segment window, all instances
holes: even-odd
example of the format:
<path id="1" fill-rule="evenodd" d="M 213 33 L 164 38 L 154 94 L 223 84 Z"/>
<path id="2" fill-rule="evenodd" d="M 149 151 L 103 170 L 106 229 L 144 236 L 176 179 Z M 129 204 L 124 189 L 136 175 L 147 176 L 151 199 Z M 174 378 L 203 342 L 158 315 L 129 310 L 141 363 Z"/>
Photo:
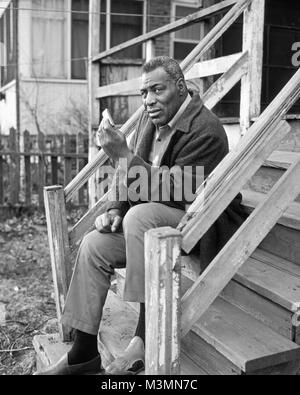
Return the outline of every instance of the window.
<path id="1" fill-rule="evenodd" d="M 32 77 L 55 78 L 67 78 L 67 72 L 68 68 L 67 61 L 68 58 L 67 41 L 68 36 L 67 31 L 67 13 L 63 11 L 67 9 L 67 0 L 32 0 L 33 11 L 32 12 Z"/>
<path id="2" fill-rule="evenodd" d="M 200 24 L 195 24 L 188 27 L 175 32 L 173 36 L 173 52 L 172 56 L 178 60 L 183 60 L 193 49 L 199 42 L 201 37 L 200 34 Z M 199 7 L 178 4 L 174 4 L 174 11 L 175 21 L 182 18 L 199 10 Z"/>
<path id="3" fill-rule="evenodd" d="M 86 59 L 83 59 L 88 57 L 88 22 L 89 18 L 88 14 L 89 8 L 89 0 L 72 0 L 72 7 L 71 40 L 71 56 L 72 60 L 71 67 L 71 78 L 76 79 L 87 79 L 87 64 Z"/>
<path id="4" fill-rule="evenodd" d="M 126 2 L 123 0 L 101 0 L 101 14 L 100 51 L 104 51 L 123 42 L 125 42 L 133 38 L 137 37 L 143 33 L 144 25 L 143 21 L 144 19 L 144 1 L 138 0 L 127 0 Z M 120 58 L 142 58 L 142 45 L 138 45 L 122 51 L 116 54 L 115 57 Z"/>
<path id="5" fill-rule="evenodd" d="M 0 13 L 0 87 L 5 85 L 16 78 L 16 36 L 15 32 L 16 26 L 16 13 L 14 10 L 15 6 L 14 1 L 10 2 L 6 1 L 3 5 L 3 7 Z M 8 8 L 4 9 L 6 5 Z"/>

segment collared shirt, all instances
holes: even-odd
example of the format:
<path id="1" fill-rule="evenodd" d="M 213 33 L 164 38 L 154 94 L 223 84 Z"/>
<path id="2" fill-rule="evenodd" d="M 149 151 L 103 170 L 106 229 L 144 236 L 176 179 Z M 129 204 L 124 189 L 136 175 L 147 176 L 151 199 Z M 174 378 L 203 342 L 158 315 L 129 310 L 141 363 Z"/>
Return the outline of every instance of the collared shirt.
<path id="1" fill-rule="evenodd" d="M 169 124 L 157 128 L 155 136 L 152 143 L 152 147 L 149 156 L 149 162 L 154 166 L 160 166 L 161 160 L 164 153 L 170 141 L 176 130 L 176 125 L 178 121 L 186 109 L 192 99 L 191 98 L 190 94 L 188 94 L 187 97 L 177 112 L 174 116 L 168 123 Z"/>

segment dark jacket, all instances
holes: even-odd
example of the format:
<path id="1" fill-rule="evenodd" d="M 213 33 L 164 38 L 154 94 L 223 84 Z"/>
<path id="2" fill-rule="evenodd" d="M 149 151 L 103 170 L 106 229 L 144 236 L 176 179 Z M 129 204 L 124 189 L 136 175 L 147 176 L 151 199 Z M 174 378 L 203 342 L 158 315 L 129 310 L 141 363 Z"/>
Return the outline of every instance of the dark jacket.
<path id="1" fill-rule="evenodd" d="M 205 179 L 229 152 L 226 133 L 218 118 L 204 106 L 198 94 L 193 94 L 192 100 L 181 117 L 176 126 L 176 130 L 162 157 L 161 166 L 166 166 L 170 168 L 177 165 L 181 168 L 185 166 L 192 166 L 194 178 L 196 166 L 203 166 Z M 200 248 L 200 254 L 201 266 L 205 268 L 241 224 L 245 220 L 246 216 L 241 206 L 241 195 L 239 194 L 203 237 L 196 248 Z M 155 131 L 155 127 L 152 122 L 146 111 L 139 120 L 134 138 L 132 143 L 133 151 L 135 155 L 128 170 L 134 166 L 139 165 L 146 169 L 150 177 L 152 170 L 148 160 Z M 123 214 L 134 204 L 137 204 L 141 202 L 131 202 L 130 200 L 126 202 L 109 202 L 107 209 L 116 208 L 121 209 Z M 180 201 L 173 201 L 171 192 L 171 197 L 170 201 L 161 201 L 161 203 L 183 209 L 185 209 L 187 203 L 192 202 Z M 160 180 L 160 187 L 164 184 L 163 177 Z M 127 185 L 134 181 L 128 178 Z"/>

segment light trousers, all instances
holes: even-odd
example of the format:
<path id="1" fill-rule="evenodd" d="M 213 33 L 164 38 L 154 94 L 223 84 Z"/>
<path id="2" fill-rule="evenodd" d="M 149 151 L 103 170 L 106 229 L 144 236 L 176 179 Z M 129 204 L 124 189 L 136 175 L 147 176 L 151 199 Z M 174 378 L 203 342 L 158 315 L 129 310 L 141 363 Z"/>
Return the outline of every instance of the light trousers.
<path id="1" fill-rule="evenodd" d="M 84 332 L 96 335 L 98 332 L 104 306 L 115 268 L 126 268 L 126 274 L 124 294 L 124 300 L 145 303 L 145 270 L 144 247 L 144 235 L 149 229 L 167 226 L 176 227 L 185 213 L 184 211 L 158 203 L 146 203 L 134 206 L 128 211 L 123 220 L 123 232 L 117 233 L 101 233 L 95 230 L 87 234 L 83 239 L 79 248 L 70 285 L 67 296 L 61 323 Z"/>

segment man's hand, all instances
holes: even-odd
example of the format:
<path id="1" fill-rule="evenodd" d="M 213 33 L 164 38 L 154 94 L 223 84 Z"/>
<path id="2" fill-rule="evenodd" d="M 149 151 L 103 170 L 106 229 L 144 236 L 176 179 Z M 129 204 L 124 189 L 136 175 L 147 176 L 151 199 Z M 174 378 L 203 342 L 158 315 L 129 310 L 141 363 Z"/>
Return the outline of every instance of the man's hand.
<path id="1" fill-rule="evenodd" d="M 96 218 L 95 222 L 95 226 L 97 230 L 101 233 L 113 233 L 117 232 L 120 227 L 122 223 L 123 217 L 122 219 L 120 210 L 116 209 L 112 209 L 107 212 L 104 213 Z"/>
<path id="2" fill-rule="evenodd" d="M 109 120 L 103 119 L 99 127 L 98 133 L 100 145 L 108 156 L 113 160 L 117 161 L 121 158 L 126 158 L 129 164 L 131 160 L 133 155 L 128 146 L 125 135 L 118 129 L 114 126 L 110 124 Z"/>

